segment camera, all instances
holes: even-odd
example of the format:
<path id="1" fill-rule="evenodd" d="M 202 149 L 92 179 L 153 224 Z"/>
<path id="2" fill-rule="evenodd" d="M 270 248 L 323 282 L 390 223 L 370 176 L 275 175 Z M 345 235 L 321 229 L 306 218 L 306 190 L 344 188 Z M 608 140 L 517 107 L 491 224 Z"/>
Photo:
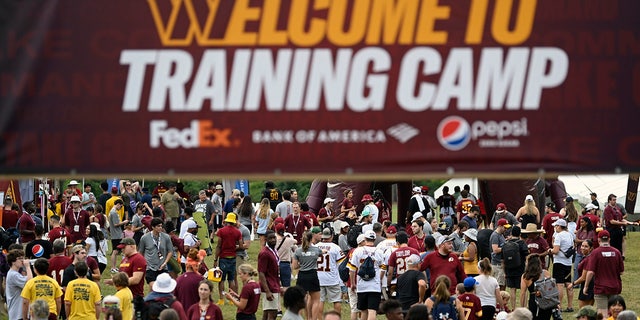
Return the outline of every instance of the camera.
<path id="1" fill-rule="evenodd" d="M 554 320 L 562 320 L 562 315 L 560 309 L 556 308 L 552 311 L 552 316 Z"/>

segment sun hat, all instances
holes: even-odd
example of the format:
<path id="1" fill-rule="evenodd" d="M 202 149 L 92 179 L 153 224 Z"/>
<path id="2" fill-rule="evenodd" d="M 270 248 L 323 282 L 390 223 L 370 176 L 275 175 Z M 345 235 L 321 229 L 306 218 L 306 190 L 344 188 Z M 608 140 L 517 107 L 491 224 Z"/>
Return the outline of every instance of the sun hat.
<path id="1" fill-rule="evenodd" d="M 236 214 L 232 213 L 228 213 L 226 219 L 225 218 L 224 222 L 235 224 L 237 223 L 236 216 Z"/>
<path id="2" fill-rule="evenodd" d="M 77 185 L 79 184 L 76 180 L 72 180 L 67 184 L 71 186 L 72 185 Z"/>
<path id="3" fill-rule="evenodd" d="M 152 291 L 159 293 L 172 293 L 176 287 L 177 283 L 169 274 L 170 273 L 163 273 L 159 275 L 158 275 L 152 287 Z"/>
<path id="4" fill-rule="evenodd" d="M 542 229 L 537 229 L 537 228 L 536 224 L 532 223 L 528 223 L 526 226 L 526 228 L 521 231 L 522 234 L 537 233 L 543 233 L 546 232 Z"/>
<path id="5" fill-rule="evenodd" d="M 471 228 L 462 233 L 466 236 L 475 241 L 477 241 L 477 229 L 475 229 Z"/>

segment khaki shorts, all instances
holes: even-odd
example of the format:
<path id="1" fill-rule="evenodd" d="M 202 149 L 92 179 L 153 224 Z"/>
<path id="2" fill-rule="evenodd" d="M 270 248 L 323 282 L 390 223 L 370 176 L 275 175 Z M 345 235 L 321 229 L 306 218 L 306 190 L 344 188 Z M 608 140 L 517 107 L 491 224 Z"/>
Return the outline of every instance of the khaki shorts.
<path id="1" fill-rule="evenodd" d="M 504 269 L 502 265 L 492 265 L 492 276 L 496 278 L 497 281 L 500 286 L 504 287 L 506 283 Z"/>
<path id="2" fill-rule="evenodd" d="M 279 299 L 281 294 L 277 293 L 272 293 L 274 299 L 271 301 L 267 300 L 266 295 L 265 293 L 261 293 L 262 299 L 262 309 L 263 311 L 272 310 L 278 310 L 280 305 Z"/>
<path id="3" fill-rule="evenodd" d="M 359 313 L 360 311 L 357 307 L 358 298 L 357 293 L 348 288 L 349 297 L 349 301 L 351 313 Z"/>
<path id="4" fill-rule="evenodd" d="M 595 294 L 594 293 L 594 297 L 596 309 L 607 310 L 608 308 L 608 299 L 613 295 Z"/>
<path id="5" fill-rule="evenodd" d="M 332 302 L 330 303 L 341 302 L 342 300 L 342 294 L 341 289 L 339 284 L 331 286 L 321 286 L 320 289 L 320 301 L 324 302 L 325 301 Z"/>

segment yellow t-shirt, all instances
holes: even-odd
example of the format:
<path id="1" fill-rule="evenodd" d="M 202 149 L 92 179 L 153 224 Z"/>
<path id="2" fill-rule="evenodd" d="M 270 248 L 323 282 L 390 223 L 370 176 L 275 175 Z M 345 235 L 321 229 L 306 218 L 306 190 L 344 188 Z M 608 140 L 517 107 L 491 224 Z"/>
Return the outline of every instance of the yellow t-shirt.
<path id="1" fill-rule="evenodd" d="M 120 304 L 122 316 L 122 319 L 133 319 L 134 308 L 133 307 L 133 296 L 131 291 L 127 286 L 125 288 L 118 290 L 114 295 L 120 299 Z"/>
<path id="2" fill-rule="evenodd" d="M 114 206 L 114 204 L 117 199 L 121 199 L 120 197 L 111 195 L 113 196 L 105 202 L 105 210 L 103 213 L 108 217 L 111 210 Z M 120 221 L 124 221 L 124 206 L 122 206 L 120 210 L 117 211 L 120 218 Z"/>
<path id="3" fill-rule="evenodd" d="M 62 296 L 62 290 L 58 283 L 51 277 L 44 275 L 40 275 L 27 281 L 21 293 L 22 298 L 26 299 L 32 302 L 39 298 L 47 301 L 49 307 L 50 313 L 53 313 L 57 315 L 56 299 Z"/>
<path id="4" fill-rule="evenodd" d="M 71 302 L 69 318 L 67 320 L 80 320 L 87 319 L 96 320 L 96 315 L 95 308 L 97 303 L 99 303 L 101 299 L 101 294 L 98 285 L 94 282 L 85 278 L 79 278 L 68 283 L 64 298 L 65 302 Z"/>

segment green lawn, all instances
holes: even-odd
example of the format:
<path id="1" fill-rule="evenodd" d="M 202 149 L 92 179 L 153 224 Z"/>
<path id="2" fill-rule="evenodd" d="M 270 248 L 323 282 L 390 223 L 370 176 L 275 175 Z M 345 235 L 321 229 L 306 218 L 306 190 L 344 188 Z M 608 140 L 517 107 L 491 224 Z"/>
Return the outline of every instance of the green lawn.
<path id="1" fill-rule="evenodd" d="M 634 244 L 640 237 L 640 233 L 635 232 L 629 233 L 627 241 L 628 242 L 625 266 L 625 271 L 622 277 L 623 285 L 623 290 L 622 294 L 626 301 L 627 308 L 631 310 L 640 310 L 640 295 L 636 296 L 633 292 L 640 292 L 640 284 L 637 280 L 640 275 L 640 247 Z M 110 266 L 108 266 L 103 275 L 103 280 L 100 285 L 104 296 L 115 293 L 115 287 L 103 284 L 104 279 L 110 277 Z M 257 257 L 259 250 L 259 241 L 252 242 L 249 250 L 250 262 L 255 268 L 257 265 Z M 236 307 L 229 305 L 225 305 L 221 307 L 225 319 L 235 319 Z M 349 306 L 343 303 L 342 314 L 342 319 L 349 319 Z M 206 265 L 213 266 L 213 256 L 210 256 L 205 259 Z M 256 315 L 258 320 L 263 316 L 260 307 Z M 564 319 L 571 319 L 575 315 L 563 314 Z M 8 318 L 5 311 L 0 317 L 3 320 Z M 578 307 L 577 298 L 577 291 L 576 293 L 574 306 Z M 215 290 L 214 297 L 215 302 L 218 298 L 217 290 Z M 329 304 L 325 304 L 325 311 L 330 308 Z M 145 285 L 145 292 L 149 291 L 148 285 Z M 378 316 L 378 319 L 384 319 L 384 316 Z"/>

